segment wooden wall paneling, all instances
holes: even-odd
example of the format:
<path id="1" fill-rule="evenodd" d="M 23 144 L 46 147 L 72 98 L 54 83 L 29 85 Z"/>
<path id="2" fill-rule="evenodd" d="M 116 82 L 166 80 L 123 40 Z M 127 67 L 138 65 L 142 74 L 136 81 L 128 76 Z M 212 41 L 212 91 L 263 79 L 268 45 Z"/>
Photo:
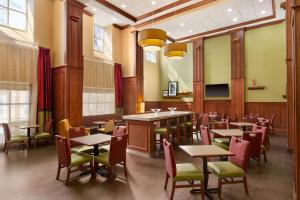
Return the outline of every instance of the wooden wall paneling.
<path id="1" fill-rule="evenodd" d="M 229 115 L 230 114 L 231 106 L 231 101 L 229 100 L 205 100 L 204 103 L 204 112 L 206 113 L 213 112 L 217 112 L 221 114 L 225 114 Z"/>
<path id="2" fill-rule="evenodd" d="M 204 42 L 203 38 L 201 38 L 194 41 L 193 42 L 193 92 L 194 112 L 199 113 L 203 113 L 204 107 L 203 108 L 204 90 Z"/>
<path id="3" fill-rule="evenodd" d="M 123 78 L 123 111 L 125 115 L 130 114 L 135 114 L 136 112 L 136 106 L 137 102 L 136 93 L 136 77 L 125 77 L 127 78 Z"/>
<path id="4" fill-rule="evenodd" d="M 244 115 L 244 77 L 245 53 L 245 49 L 244 30 L 240 30 L 235 32 L 231 33 L 231 111 L 230 115 L 232 116 L 237 115 L 240 120 Z"/>
<path id="5" fill-rule="evenodd" d="M 293 148 L 294 156 L 294 173 L 295 197 L 294 199 L 300 200 L 300 143 L 300 94 L 300 49 L 299 51 L 300 43 L 300 0 L 293 0 L 291 5 L 292 9 L 293 21 L 293 61 L 294 69 L 293 67 L 294 81 L 294 90 L 293 90 L 295 98 L 295 108 L 294 113 L 296 113 L 295 120 L 295 125 L 294 146 L 294 150 Z"/>
<path id="6" fill-rule="evenodd" d="M 293 145 L 295 130 L 295 100 L 294 91 L 293 91 L 295 87 L 294 84 L 295 80 L 294 79 L 294 74 L 293 55 L 292 46 L 293 42 L 292 31 L 292 13 L 291 2 L 292 1 L 288 0 L 285 7 L 286 9 L 286 53 L 287 75 L 287 86 L 286 84 L 287 105 L 288 113 L 287 111 L 288 131 L 288 149 L 291 150 L 293 149 Z"/>

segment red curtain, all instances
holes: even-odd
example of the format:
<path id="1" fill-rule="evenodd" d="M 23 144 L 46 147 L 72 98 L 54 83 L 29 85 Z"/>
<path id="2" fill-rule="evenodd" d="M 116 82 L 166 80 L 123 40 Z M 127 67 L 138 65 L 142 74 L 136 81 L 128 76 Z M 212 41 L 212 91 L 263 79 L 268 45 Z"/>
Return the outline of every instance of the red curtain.
<path id="1" fill-rule="evenodd" d="M 39 47 L 38 62 L 38 112 L 47 113 L 47 112 L 51 112 L 52 106 L 52 76 L 50 54 L 50 49 Z M 44 120 L 46 120 L 47 116 L 44 116 Z"/>
<path id="2" fill-rule="evenodd" d="M 118 107 L 122 107 L 122 94 L 123 88 L 122 79 L 122 75 L 121 64 L 115 63 L 114 66 L 114 72 L 115 88 L 115 106 Z"/>

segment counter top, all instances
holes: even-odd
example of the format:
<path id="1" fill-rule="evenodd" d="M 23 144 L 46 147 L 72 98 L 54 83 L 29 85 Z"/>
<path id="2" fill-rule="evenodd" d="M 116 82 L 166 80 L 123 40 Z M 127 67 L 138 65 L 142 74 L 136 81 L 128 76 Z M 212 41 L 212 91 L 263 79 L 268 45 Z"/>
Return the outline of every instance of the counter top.
<path id="1" fill-rule="evenodd" d="M 188 115 L 192 115 L 193 113 L 194 112 L 180 111 L 165 111 L 167 112 L 151 113 L 141 114 L 131 115 L 127 115 L 123 116 L 123 119 L 126 120 L 145 121 L 156 121 L 171 118 L 183 116 Z"/>

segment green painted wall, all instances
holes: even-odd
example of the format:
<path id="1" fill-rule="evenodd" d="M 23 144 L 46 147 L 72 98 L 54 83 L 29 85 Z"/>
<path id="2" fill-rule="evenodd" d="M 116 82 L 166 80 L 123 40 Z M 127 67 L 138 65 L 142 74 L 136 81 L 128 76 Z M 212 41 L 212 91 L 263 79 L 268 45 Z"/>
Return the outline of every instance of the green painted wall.
<path id="1" fill-rule="evenodd" d="M 192 92 L 193 90 L 193 48 L 192 43 L 188 43 L 187 53 L 183 58 L 182 60 L 175 60 L 169 59 L 165 56 L 163 54 L 163 49 L 161 52 L 160 65 L 160 80 L 161 96 L 161 100 L 164 101 L 171 101 L 173 100 L 167 99 L 163 99 L 162 96 L 162 92 L 163 90 L 167 90 L 169 81 L 178 81 L 179 92 Z M 186 98 L 179 100 L 174 100 L 177 101 L 192 101 L 192 98 Z"/>
<path id="2" fill-rule="evenodd" d="M 204 40 L 204 78 L 205 84 L 217 84 L 228 83 L 230 86 L 231 80 L 231 39 L 229 35 L 224 35 L 226 36 L 216 37 L 209 39 Z M 230 99 L 230 97 L 226 98 L 221 98 L 224 99 Z M 205 99 L 207 99 L 206 96 Z"/>
<path id="3" fill-rule="evenodd" d="M 285 55 L 286 51 L 285 34 L 285 23 L 280 23 L 282 24 L 278 24 L 257 29 L 250 30 L 246 31 L 245 36 L 245 102 L 282 102 L 287 101 L 281 96 L 286 93 L 286 72 Z M 264 86 L 267 88 L 264 90 L 248 90 L 247 87 L 251 85 L 252 79 L 256 79 L 258 85 Z"/>

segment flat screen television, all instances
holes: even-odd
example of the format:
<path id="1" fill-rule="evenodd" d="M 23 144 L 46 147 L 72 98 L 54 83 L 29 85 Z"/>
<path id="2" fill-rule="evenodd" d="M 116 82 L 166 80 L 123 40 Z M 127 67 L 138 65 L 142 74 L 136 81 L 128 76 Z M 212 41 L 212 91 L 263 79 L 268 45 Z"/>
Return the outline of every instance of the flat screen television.
<path id="1" fill-rule="evenodd" d="M 229 97 L 229 88 L 228 84 L 209 84 L 205 85 L 205 91 L 206 97 L 213 97 L 211 98 L 220 97 Z"/>

